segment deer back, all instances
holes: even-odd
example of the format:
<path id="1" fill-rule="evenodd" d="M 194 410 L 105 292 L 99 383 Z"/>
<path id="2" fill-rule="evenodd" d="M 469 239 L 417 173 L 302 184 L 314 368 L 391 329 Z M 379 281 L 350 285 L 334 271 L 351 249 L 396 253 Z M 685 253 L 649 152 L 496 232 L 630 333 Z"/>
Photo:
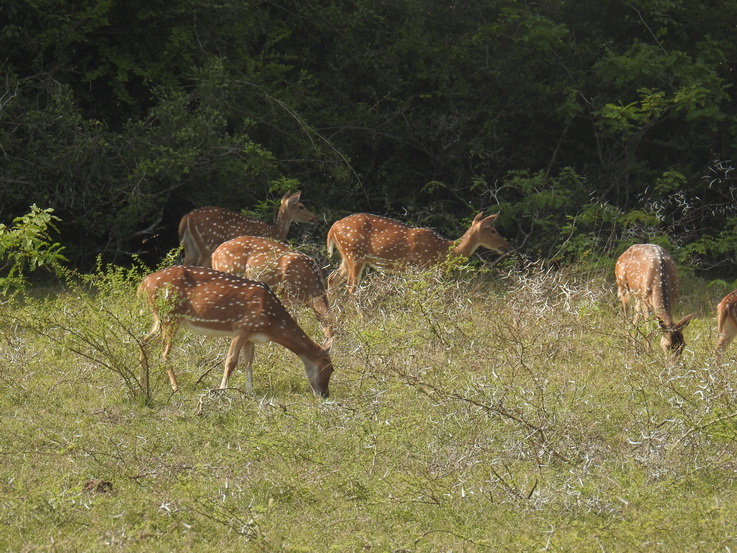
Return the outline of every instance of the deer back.
<path id="1" fill-rule="evenodd" d="M 222 243 L 235 237 L 247 235 L 285 239 L 292 221 L 303 222 L 312 222 L 317 217 L 300 202 L 301 192 L 293 194 L 288 193 L 283 196 L 274 224 L 266 223 L 223 208 L 215 207 L 205 207 L 196 209 L 188 213 L 181 219 L 179 227 L 179 238 L 185 252 L 184 265 L 193 265 L 210 266 L 212 252 Z"/>
<path id="2" fill-rule="evenodd" d="M 673 326 L 672 312 L 679 295 L 679 278 L 677 268 L 673 259 L 665 249 L 657 245 L 651 244 L 639 244 L 631 247 L 620 256 L 615 267 L 615 274 L 618 286 L 621 290 L 631 293 L 651 311 L 662 320 L 666 326 Z"/>
<path id="3" fill-rule="evenodd" d="M 283 288 L 288 295 L 300 301 L 306 301 L 325 294 L 325 282 L 319 267 L 310 256 L 290 248 L 285 243 L 254 236 L 241 236 L 220 245 L 213 254 L 213 268 L 231 273 L 244 275 L 251 279 L 265 282 L 271 286 Z"/>
<path id="4" fill-rule="evenodd" d="M 271 236 L 274 230 L 272 226 L 264 222 L 246 217 L 233 211 L 222 208 L 209 206 L 196 209 L 183 216 L 179 226 L 179 238 L 185 249 L 185 265 L 209 265 L 209 256 L 219 244 L 241 235 L 250 235 Z"/>
<path id="5" fill-rule="evenodd" d="M 207 268 L 184 266 L 173 266 L 149 275 L 140 283 L 139 291 L 144 292 L 154 313 L 161 318 L 183 324 L 196 332 L 208 335 L 252 335 L 263 333 L 270 335 L 277 326 L 282 325 L 286 328 L 291 318 L 271 290 L 265 284 Z"/>
<path id="6" fill-rule="evenodd" d="M 334 223 L 328 234 L 328 252 L 332 252 L 333 243 L 337 246 L 342 256 L 355 263 L 379 263 L 383 266 L 404 263 L 412 265 L 427 265 L 442 258 L 449 250 L 451 242 L 430 229 L 412 227 L 390 218 L 363 213 L 348 216 Z"/>

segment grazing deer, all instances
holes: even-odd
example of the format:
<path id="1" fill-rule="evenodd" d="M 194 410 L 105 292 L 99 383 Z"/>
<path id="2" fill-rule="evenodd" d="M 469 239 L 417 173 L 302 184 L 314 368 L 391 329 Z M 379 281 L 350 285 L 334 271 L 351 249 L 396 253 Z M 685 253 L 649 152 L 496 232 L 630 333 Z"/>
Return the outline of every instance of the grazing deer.
<path id="1" fill-rule="evenodd" d="M 694 314 L 689 314 L 676 323 L 673 322 L 672 310 L 676 303 L 679 295 L 679 279 L 676 264 L 668 252 L 660 246 L 652 244 L 639 244 L 631 247 L 622 254 L 616 263 L 615 272 L 619 296 L 625 316 L 627 318 L 631 296 L 635 297 L 635 310 L 633 322 L 637 322 L 639 316 L 646 318 L 651 312 L 655 315 L 664 334 L 661 340 L 661 347 L 671 361 L 675 361 L 682 352 L 685 343 L 682 330 L 688 325 Z"/>
<path id="2" fill-rule="evenodd" d="M 347 279 L 348 291 L 353 293 L 360 280 L 365 267 L 369 265 L 381 269 L 395 269 L 407 266 L 425 268 L 441 262 L 449 256 L 469 258 L 480 246 L 502 253 L 509 245 L 493 226 L 498 214 L 485 217 L 479 212 L 469 229 L 455 242 L 444 238 L 434 231 L 423 228 L 411 227 L 393 219 L 362 213 L 348 216 L 334 223 L 327 234 L 327 255 L 332 255 L 334 245 L 338 250 L 342 258 L 341 266 L 328 277 L 328 288 L 332 288 L 337 279 Z"/>
<path id="3" fill-rule="evenodd" d="M 290 248 L 286 244 L 266 238 L 253 236 L 241 236 L 220 244 L 212 255 L 212 269 L 245 276 L 250 279 L 264 282 L 279 292 L 282 291 L 286 297 L 312 308 L 321 324 L 324 333 L 328 338 L 335 333 L 330 322 L 329 303 L 327 297 L 325 280 L 316 261 L 308 255 Z"/>
<path id="4" fill-rule="evenodd" d="M 259 220 L 249 218 L 235 212 L 217 207 L 204 207 L 193 210 L 182 217 L 179 226 L 179 239 L 184 248 L 184 265 L 211 266 L 211 254 L 219 244 L 238 236 L 249 235 L 269 237 L 284 241 L 292 222 L 312 222 L 317 217 L 300 202 L 301 191 L 294 194 L 287 193 L 283 196 L 274 224 L 269 224 Z"/>
<path id="5" fill-rule="evenodd" d="M 720 359 L 727 347 L 733 340 L 737 334 L 737 289 L 724 297 L 717 306 L 717 319 L 718 341 L 716 351 L 717 359 Z"/>
<path id="6" fill-rule="evenodd" d="M 163 335 L 162 358 L 166 361 L 178 328 L 183 325 L 196 333 L 212 336 L 226 336 L 232 339 L 226 358 L 220 389 L 227 388 L 229 376 L 236 367 L 241 350 L 245 350 L 246 366 L 246 389 L 252 391 L 252 364 L 255 344 L 273 341 L 294 352 L 303 362 L 312 391 L 323 397 L 328 397 L 328 383 L 334 368 L 329 354 L 330 340 L 322 347 L 314 343 L 297 324 L 266 284 L 206 268 L 185 266 L 174 266 L 159 271 L 144 278 L 138 288 L 139 294 L 145 293 L 155 321 L 150 332 L 144 339 L 144 345 L 159 334 Z M 172 390 L 177 391 L 178 383 L 170 366 L 167 370 Z"/>

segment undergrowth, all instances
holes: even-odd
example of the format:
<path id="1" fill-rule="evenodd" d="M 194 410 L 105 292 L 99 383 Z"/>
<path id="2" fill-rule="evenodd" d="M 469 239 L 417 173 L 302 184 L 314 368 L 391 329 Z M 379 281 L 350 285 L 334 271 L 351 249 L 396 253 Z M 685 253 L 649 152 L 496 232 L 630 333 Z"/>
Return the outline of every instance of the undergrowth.
<path id="1" fill-rule="evenodd" d="M 355 299 L 338 290 L 332 295 L 340 330 L 334 342 L 330 400 L 313 397 L 298 358 L 276 344 L 256 346 L 253 394 L 246 394 L 243 373 L 235 372 L 228 391 L 216 391 L 228 341 L 180 333 L 170 358 L 180 379 L 180 392 L 172 394 L 156 350 L 146 359 L 149 383 L 144 387 L 141 342 L 151 320 L 134 290 L 141 273 L 109 268 L 39 299 L 16 298 L 2 305 L 0 412 L 3 422 L 0 474 L 0 549 L 19 551 L 71 550 L 182 551 L 727 551 L 735 549 L 737 396 L 734 386 L 735 352 L 720 364 L 714 363 L 714 305 L 726 290 L 687 278 L 678 311 L 698 313 L 686 332 L 687 348 L 679 364 L 666 367 L 653 322 L 635 327 L 621 316 L 611 276 L 597 271 L 582 273 L 532 266 L 447 278 L 436 272 L 401 275 L 368 275 Z M 311 311 L 302 308 L 295 316 L 314 339 L 321 342 L 319 325 Z"/>

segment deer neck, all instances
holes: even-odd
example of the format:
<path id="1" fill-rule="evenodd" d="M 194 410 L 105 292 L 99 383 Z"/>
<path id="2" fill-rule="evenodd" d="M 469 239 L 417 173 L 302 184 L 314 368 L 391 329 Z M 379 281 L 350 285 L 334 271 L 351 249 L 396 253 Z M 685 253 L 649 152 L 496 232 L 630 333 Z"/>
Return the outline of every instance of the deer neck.
<path id="1" fill-rule="evenodd" d="M 291 220 L 287 214 L 287 207 L 281 206 L 276 216 L 275 222 L 272 226 L 274 237 L 278 240 L 285 240 L 287 236 L 291 224 Z"/>
<path id="2" fill-rule="evenodd" d="M 292 325 L 288 325 L 287 328 L 277 333 L 272 337 L 272 341 L 276 342 L 294 353 L 302 359 L 315 359 L 319 353 L 320 347 L 310 339 L 302 329 L 295 323 Z"/>
<path id="3" fill-rule="evenodd" d="M 654 312 L 661 318 L 668 328 L 673 327 L 674 323 L 672 317 L 672 302 L 673 292 L 671 280 L 668 277 L 665 267 L 665 262 L 662 256 L 657 257 L 657 265 L 654 278 L 655 283 L 652 300 Z"/>
<path id="4" fill-rule="evenodd" d="M 457 257 L 470 258 L 479 246 L 478 242 L 475 238 L 471 228 L 458 239 L 454 242 L 449 241 L 448 243 L 450 251 L 453 257 Z"/>

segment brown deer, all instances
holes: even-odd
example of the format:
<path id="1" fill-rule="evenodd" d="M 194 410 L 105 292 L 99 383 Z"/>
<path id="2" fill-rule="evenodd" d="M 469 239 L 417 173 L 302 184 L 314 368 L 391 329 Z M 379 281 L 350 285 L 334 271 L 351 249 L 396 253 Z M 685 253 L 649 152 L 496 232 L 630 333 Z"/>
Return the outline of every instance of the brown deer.
<path id="1" fill-rule="evenodd" d="M 382 269 L 398 269 L 404 266 L 424 268 L 440 263 L 449 256 L 469 258 L 480 246 L 502 253 L 509 245 L 493 226 L 498 213 L 484 218 L 483 212 L 476 215 L 470 227 L 458 241 L 451 241 L 428 229 L 413 227 L 389 218 L 362 213 L 348 216 L 334 223 L 327 234 L 327 255 L 332 255 L 335 246 L 342 257 L 341 266 L 327 278 L 328 288 L 332 288 L 338 279 L 347 279 L 348 290 L 353 294 L 367 265 Z"/>
<path id="2" fill-rule="evenodd" d="M 717 306 L 716 310 L 717 314 L 717 319 L 718 341 L 716 351 L 717 359 L 720 359 L 727 347 L 733 340 L 737 334 L 737 289 L 724 297 Z"/>
<path id="3" fill-rule="evenodd" d="M 639 317 L 647 318 L 651 312 L 655 315 L 664 334 L 661 340 L 661 347 L 670 361 L 675 362 L 685 346 L 683 331 L 695 314 L 689 314 L 675 324 L 671 314 L 679 295 L 679 277 L 675 262 L 669 253 L 660 246 L 652 244 L 639 244 L 631 247 L 622 254 L 616 263 L 615 272 L 619 296 L 625 316 L 627 318 L 631 296 L 635 297 L 635 311 L 633 320 L 636 324 Z"/>
<path id="4" fill-rule="evenodd" d="M 250 279 L 264 282 L 289 299 L 312 308 L 321 324 L 323 331 L 328 338 L 335 333 L 330 320 L 329 304 L 326 292 L 326 284 L 318 264 L 312 257 L 291 248 L 284 243 L 266 238 L 253 236 L 240 236 L 218 246 L 212 255 L 212 269 L 245 276 Z"/>
<path id="5" fill-rule="evenodd" d="M 184 265 L 211 266 L 211 254 L 219 244 L 238 236 L 249 235 L 269 237 L 284 241 L 292 222 L 312 222 L 317 217 L 300 202 L 301 191 L 293 194 L 288 193 L 283 196 L 274 225 L 246 217 L 238 213 L 218 207 L 204 207 L 193 210 L 182 217 L 179 226 L 179 239 L 184 248 Z"/>
<path id="6" fill-rule="evenodd" d="M 246 362 L 246 390 L 252 391 L 252 364 L 255 344 L 273 341 L 294 352 L 303 362 L 311 388 L 318 395 L 328 398 L 328 384 L 334 368 L 329 354 L 330 340 L 322 347 L 314 343 L 298 325 L 266 284 L 207 268 L 184 266 L 174 266 L 159 271 L 144 278 L 138 288 L 139 294 L 145 294 L 153 315 L 154 323 L 150 332 L 144 339 L 144 345 L 161 333 L 163 337 L 162 359 L 166 362 L 176 332 L 182 325 L 196 333 L 212 336 L 226 336 L 232 338 L 225 362 L 224 372 L 220 388 L 226 389 L 230 375 L 236 366 L 240 352 L 244 349 Z M 179 387 L 173 370 L 169 366 L 167 370 L 172 389 L 176 391 Z"/>

